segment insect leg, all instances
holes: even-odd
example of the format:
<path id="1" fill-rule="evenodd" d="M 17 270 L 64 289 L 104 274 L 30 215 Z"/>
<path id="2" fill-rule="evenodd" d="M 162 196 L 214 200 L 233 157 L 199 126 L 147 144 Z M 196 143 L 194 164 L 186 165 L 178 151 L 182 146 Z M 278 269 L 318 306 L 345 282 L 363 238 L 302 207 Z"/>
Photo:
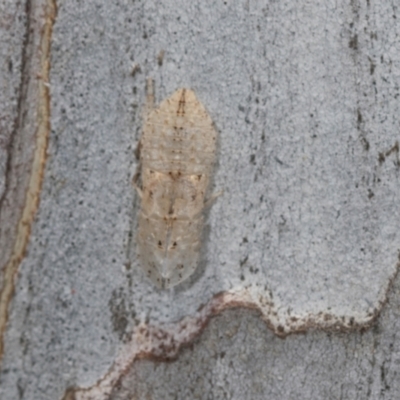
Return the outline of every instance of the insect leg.
<path id="1" fill-rule="evenodd" d="M 214 203 L 216 199 L 224 193 L 224 190 L 221 190 L 211 196 L 204 204 L 204 208 L 208 208 L 209 207 Z"/>
<path id="2" fill-rule="evenodd" d="M 143 194 L 142 189 L 138 186 L 137 182 L 139 178 L 140 172 L 137 172 L 134 176 L 132 180 L 132 183 L 136 190 L 140 198 L 142 199 Z"/>

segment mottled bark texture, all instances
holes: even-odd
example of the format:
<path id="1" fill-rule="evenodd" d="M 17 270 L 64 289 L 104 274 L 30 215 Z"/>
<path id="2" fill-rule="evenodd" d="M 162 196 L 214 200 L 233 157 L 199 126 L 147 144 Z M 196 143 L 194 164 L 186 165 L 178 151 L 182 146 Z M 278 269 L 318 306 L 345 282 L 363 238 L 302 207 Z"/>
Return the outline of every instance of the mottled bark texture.
<path id="1" fill-rule="evenodd" d="M 400 159 L 399 142 L 400 15 L 396 0 L 323 2 L 252 0 L 235 1 L 137 0 L 104 1 L 0 0 L 0 399 L 230 399 L 301 398 L 400 399 L 399 300 Z M 157 104 L 180 88 L 192 89 L 209 114 L 219 135 L 210 189 L 225 191 L 207 212 L 198 269 L 188 279 L 170 290 L 157 289 L 146 277 L 137 257 L 137 229 L 140 200 L 132 184 L 139 163 L 134 153 L 142 133 L 145 81 L 154 78 Z"/>

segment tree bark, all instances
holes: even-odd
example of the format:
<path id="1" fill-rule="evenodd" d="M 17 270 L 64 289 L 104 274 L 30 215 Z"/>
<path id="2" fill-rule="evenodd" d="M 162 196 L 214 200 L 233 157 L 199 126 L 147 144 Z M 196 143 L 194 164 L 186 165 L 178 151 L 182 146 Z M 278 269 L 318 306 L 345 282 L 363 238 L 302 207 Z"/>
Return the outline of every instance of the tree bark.
<path id="1" fill-rule="evenodd" d="M 0 82 L 3 89 L 0 93 L 0 399 L 192 399 L 336 398 L 383 399 L 400 397 L 399 283 L 400 170 L 398 125 L 400 60 L 398 11 L 394 0 L 323 3 L 252 1 L 84 1 L 29 0 L 24 3 L 0 0 Z M 213 188 L 225 191 L 208 210 L 200 263 L 193 276 L 172 289 L 159 289 L 148 279 L 137 257 L 136 233 L 140 200 L 131 182 L 139 166 L 134 153 L 142 133 L 146 78 L 154 78 L 157 104 L 181 87 L 192 89 L 211 117 L 218 132 L 217 166 L 212 175 Z"/>

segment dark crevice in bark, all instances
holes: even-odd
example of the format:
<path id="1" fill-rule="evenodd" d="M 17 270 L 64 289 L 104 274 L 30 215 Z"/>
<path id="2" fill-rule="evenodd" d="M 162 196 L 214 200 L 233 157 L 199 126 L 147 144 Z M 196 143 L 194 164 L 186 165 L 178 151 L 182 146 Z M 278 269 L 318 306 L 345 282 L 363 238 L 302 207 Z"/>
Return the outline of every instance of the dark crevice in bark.
<path id="1" fill-rule="evenodd" d="M 26 97 L 30 78 L 31 78 L 27 72 L 29 71 L 29 66 L 31 58 L 30 34 L 31 28 L 31 19 L 30 17 L 32 4 L 31 3 L 32 0 L 26 0 L 25 5 L 26 28 L 22 45 L 21 54 L 20 83 L 16 114 L 12 130 L 7 144 L 6 145 L 6 152 L 7 156 L 5 172 L 5 179 L 4 190 L 0 198 L 0 211 L 10 189 L 11 174 L 13 173 L 12 168 L 12 163 L 14 155 L 15 143 L 20 129 L 23 124 L 24 114 L 24 101 Z"/>

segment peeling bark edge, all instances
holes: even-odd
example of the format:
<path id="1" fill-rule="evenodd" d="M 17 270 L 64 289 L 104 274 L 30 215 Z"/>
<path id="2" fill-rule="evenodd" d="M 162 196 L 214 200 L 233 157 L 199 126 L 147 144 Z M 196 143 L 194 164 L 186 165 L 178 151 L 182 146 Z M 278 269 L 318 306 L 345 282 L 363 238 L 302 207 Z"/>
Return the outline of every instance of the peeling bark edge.
<path id="1" fill-rule="evenodd" d="M 168 362 L 177 358 L 182 350 L 193 342 L 202 332 L 213 318 L 226 310 L 237 308 L 245 308 L 259 311 L 261 319 L 265 322 L 269 329 L 282 339 L 292 334 L 299 334 L 314 330 L 346 333 L 354 331 L 364 332 L 374 324 L 388 300 L 390 291 L 400 270 L 400 254 L 399 252 L 395 271 L 389 281 L 383 296 L 373 313 L 369 314 L 361 321 L 355 323 L 354 318 L 339 318 L 333 314 L 321 313 L 296 318 L 290 330 L 285 331 L 279 321 L 275 305 L 272 301 L 265 299 L 254 299 L 246 289 L 235 292 L 228 292 L 217 294 L 193 316 L 186 317 L 176 323 L 167 324 L 158 327 L 145 324 L 141 324 L 134 329 L 131 341 L 122 347 L 115 361 L 107 373 L 92 386 L 87 388 L 68 388 L 61 400 L 109 400 L 113 390 L 129 371 L 137 360 L 144 359 L 163 362 Z M 287 316 L 289 320 L 294 317 Z"/>
<path id="2" fill-rule="evenodd" d="M 22 73 L 28 77 L 22 76 L 21 95 L 18 112 L 18 118 L 19 122 L 16 126 L 13 142 L 20 133 L 24 126 L 33 131 L 29 134 L 34 137 L 32 160 L 25 190 L 25 199 L 17 222 L 15 238 L 12 251 L 2 270 L 3 278 L 0 293 L 0 362 L 4 353 L 4 336 L 8 320 L 8 310 L 14 293 L 16 277 L 19 267 L 24 257 L 29 240 L 32 226 L 38 208 L 47 154 L 48 139 L 50 131 L 50 98 L 49 81 L 51 40 L 53 27 L 57 11 L 56 0 L 27 0 L 26 6 L 27 18 L 27 37 L 25 41 L 24 62 L 29 64 L 28 68 L 24 64 Z M 7 171 L 7 175 L 18 174 L 18 167 L 9 162 L 10 169 Z M 15 157 L 21 150 L 11 145 L 9 158 Z M 11 207 L 15 206 L 11 195 L 7 206 Z M 24 110 L 35 108 L 32 112 L 25 114 Z M 25 103 L 29 100 L 34 102 L 32 107 Z M 34 92 L 32 98 L 27 99 L 30 91 Z M 39 44 L 35 47 L 35 37 Z M 36 27 L 32 27 L 36 21 Z M 8 191 L 13 190 L 9 186 Z M 7 197 L 7 190 L 4 196 Z"/>

